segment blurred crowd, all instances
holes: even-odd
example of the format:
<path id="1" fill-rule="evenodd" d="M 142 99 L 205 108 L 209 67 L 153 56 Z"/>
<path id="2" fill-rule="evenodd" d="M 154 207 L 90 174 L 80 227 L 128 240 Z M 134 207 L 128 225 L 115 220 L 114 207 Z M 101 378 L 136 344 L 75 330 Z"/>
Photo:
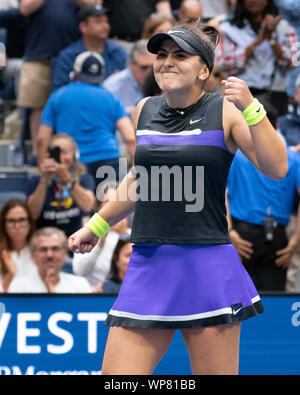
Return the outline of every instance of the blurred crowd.
<path id="1" fill-rule="evenodd" d="M 0 215 L 0 293 L 118 293 L 126 272 L 132 250 L 130 239 L 132 218 L 128 217 L 112 228 L 90 253 L 82 255 L 70 253 L 66 239 L 87 221 L 93 213 L 115 196 L 118 185 L 132 164 L 135 147 L 133 120 L 136 105 L 144 97 L 163 94 L 155 82 L 153 71 L 155 56 L 147 51 L 147 40 L 154 34 L 168 31 L 179 21 L 200 21 L 216 28 L 220 34 L 214 68 L 206 83 L 208 94 L 223 94 L 221 81 L 232 75 L 246 81 L 253 95 L 264 104 L 270 120 L 286 144 L 289 160 L 289 173 L 282 181 L 271 180 L 259 173 L 241 152 L 236 153 L 229 176 L 226 200 L 230 236 L 245 266 L 259 290 L 300 292 L 300 213 L 298 206 L 300 187 L 300 48 L 300 2 L 296 0 L 42 0 L 0 0 L 0 58 L 0 106 L 2 117 L 1 138 L 21 150 L 21 161 L 12 155 L 7 167 L 22 166 L 29 174 L 24 200 L 13 196 L 2 204 Z"/>

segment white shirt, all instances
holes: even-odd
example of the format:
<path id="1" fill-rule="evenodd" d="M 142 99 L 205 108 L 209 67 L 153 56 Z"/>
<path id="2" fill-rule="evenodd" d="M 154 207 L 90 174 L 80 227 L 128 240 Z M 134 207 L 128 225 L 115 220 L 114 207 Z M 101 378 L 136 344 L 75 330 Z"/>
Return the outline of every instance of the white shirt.
<path id="1" fill-rule="evenodd" d="M 11 283 L 8 290 L 8 293 L 48 293 L 48 291 L 45 284 L 42 280 L 38 272 L 37 267 L 35 267 L 26 275 L 22 277 L 15 278 Z M 55 293 L 92 293 L 91 286 L 85 278 L 64 272 L 60 272 L 59 275 L 60 280 L 55 287 Z"/>
<path id="2" fill-rule="evenodd" d="M 11 257 L 16 267 L 16 273 L 14 279 L 27 275 L 32 269 L 36 268 L 36 266 L 32 259 L 31 252 L 28 246 L 25 246 L 19 253 L 15 251 L 10 251 Z M 0 292 L 3 292 L 2 281 L 2 277 L 0 273 Z"/>
<path id="3" fill-rule="evenodd" d="M 119 239 L 119 233 L 113 232 L 115 231 L 110 231 L 107 235 L 106 239 L 102 248 L 99 246 L 99 242 L 89 253 L 83 254 L 74 254 L 72 263 L 73 267 L 73 272 L 80 276 L 84 276 L 89 282 L 93 286 L 104 282 L 110 270 L 113 253 Z"/>
<path id="4" fill-rule="evenodd" d="M 11 257 L 16 266 L 16 273 L 15 278 L 26 275 L 27 274 L 33 269 L 31 268 L 35 268 L 36 266 L 32 259 L 31 252 L 28 246 L 26 246 L 18 253 L 15 251 L 11 251 Z"/>

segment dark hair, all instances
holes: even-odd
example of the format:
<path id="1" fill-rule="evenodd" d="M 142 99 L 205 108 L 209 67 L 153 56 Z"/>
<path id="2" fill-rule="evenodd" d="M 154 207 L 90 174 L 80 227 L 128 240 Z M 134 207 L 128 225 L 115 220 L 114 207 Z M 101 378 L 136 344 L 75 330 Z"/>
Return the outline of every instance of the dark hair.
<path id="1" fill-rule="evenodd" d="M 237 27 L 242 28 L 245 26 L 245 19 L 247 19 L 251 24 L 251 20 L 249 19 L 249 15 L 245 9 L 244 0 L 238 0 L 234 11 L 233 17 L 230 23 L 237 26 Z M 265 9 L 263 13 L 264 15 L 269 14 L 276 16 L 278 15 L 278 10 L 274 3 L 274 0 L 268 0 L 268 2 Z"/>
<path id="2" fill-rule="evenodd" d="M 26 212 L 28 217 L 29 227 L 29 231 L 26 240 L 27 244 L 30 244 L 31 239 L 35 232 L 35 221 L 27 203 L 20 199 L 16 199 L 14 198 L 7 201 L 2 208 L 0 215 L 0 262 L 1 270 L 2 274 L 5 274 L 5 267 L 2 260 L 2 254 L 3 250 L 12 250 L 12 246 L 11 241 L 6 231 L 6 227 L 5 226 L 7 214 L 10 210 L 16 207 L 22 207 Z"/>
<path id="3" fill-rule="evenodd" d="M 145 97 L 162 95 L 162 92 L 156 81 L 153 68 L 152 68 L 146 78 L 142 88 L 144 98 Z"/>
<path id="4" fill-rule="evenodd" d="M 205 42 L 212 47 L 214 51 L 219 41 L 219 33 L 217 29 L 204 23 L 199 19 L 197 22 L 189 21 L 178 22 L 172 29 L 174 30 L 178 27 L 179 28 L 183 28 L 192 32 Z"/>
<path id="5" fill-rule="evenodd" d="M 121 283 L 121 281 L 119 277 L 119 270 L 116 264 L 119 258 L 120 252 L 121 250 L 125 245 L 130 243 L 130 236 L 126 234 L 120 234 L 120 237 L 116 245 L 111 262 L 111 267 L 110 272 L 108 276 L 109 279 L 119 284 Z"/>

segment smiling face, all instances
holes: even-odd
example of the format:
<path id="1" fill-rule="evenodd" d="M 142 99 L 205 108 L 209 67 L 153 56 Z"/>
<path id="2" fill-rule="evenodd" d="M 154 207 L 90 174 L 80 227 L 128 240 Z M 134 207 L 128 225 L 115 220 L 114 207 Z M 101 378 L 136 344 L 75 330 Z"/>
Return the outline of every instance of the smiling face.
<path id="1" fill-rule="evenodd" d="M 154 65 L 154 72 L 156 80 L 161 90 L 166 93 L 170 93 L 175 91 L 186 90 L 186 91 L 198 89 L 200 92 L 203 88 L 203 81 L 208 77 L 209 73 L 207 68 L 202 61 L 199 56 L 189 54 L 185 52 L 171 39 L 167 39 L 162 43 L 157 55 Z"/>

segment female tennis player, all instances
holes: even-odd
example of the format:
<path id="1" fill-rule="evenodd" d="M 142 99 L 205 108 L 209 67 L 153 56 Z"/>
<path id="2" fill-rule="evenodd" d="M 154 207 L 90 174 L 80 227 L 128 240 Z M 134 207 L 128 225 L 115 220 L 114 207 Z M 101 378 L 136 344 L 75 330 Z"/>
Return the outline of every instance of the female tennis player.
<path id="1" fill-rule="evenodd" d="M 287 171 L 287 155 L 284 145 L 271 125 L 262 106 L 251 94 L 244 81 L 230 76 L 225 82 L 225 96 L 205 93 L 205 82 L 214 66 L 214 52 L 218 37 L 217 31 L 205 25 L 179 24 L 166 33 L 160 33 L 149 39 L 148 50 L 157 55 L 154 67 L 155 78 L 164 95 L 144 99 L 139 103 L 136 116 L 137 142 L 134 168 L 123 180 L 119 187 L 116 201 L 111 201 L 90 219 L 89 223 L 70 237 L 69 246 L 73 251 L 82 253 L 90 251 L 109 228 L 134 211 L 134 218 L 131 237 L 134 246 L 127 272 L 118 296 L 107 318 L 110 328 L 102 368 L 102 374 L 151 374 L 169 347 L 175 330 L 180 329 L 189 354 L 193 374 L 238 374 L 240 322 L 263 311 L 261 300 L 228 235 L 225 204 L 225 190 L 228 172 L 236 150 L 240 148 L 254 165 L 264 174 L 275 179 L 282 179 Z M 129 192 L 138 187 L 135 203 Z M 149 198 L 144 198 L 147 187 Z M 153 170 L 161 169 L 160 175 Z M 167 186 L 170 193 L 165 194 Z"/>

